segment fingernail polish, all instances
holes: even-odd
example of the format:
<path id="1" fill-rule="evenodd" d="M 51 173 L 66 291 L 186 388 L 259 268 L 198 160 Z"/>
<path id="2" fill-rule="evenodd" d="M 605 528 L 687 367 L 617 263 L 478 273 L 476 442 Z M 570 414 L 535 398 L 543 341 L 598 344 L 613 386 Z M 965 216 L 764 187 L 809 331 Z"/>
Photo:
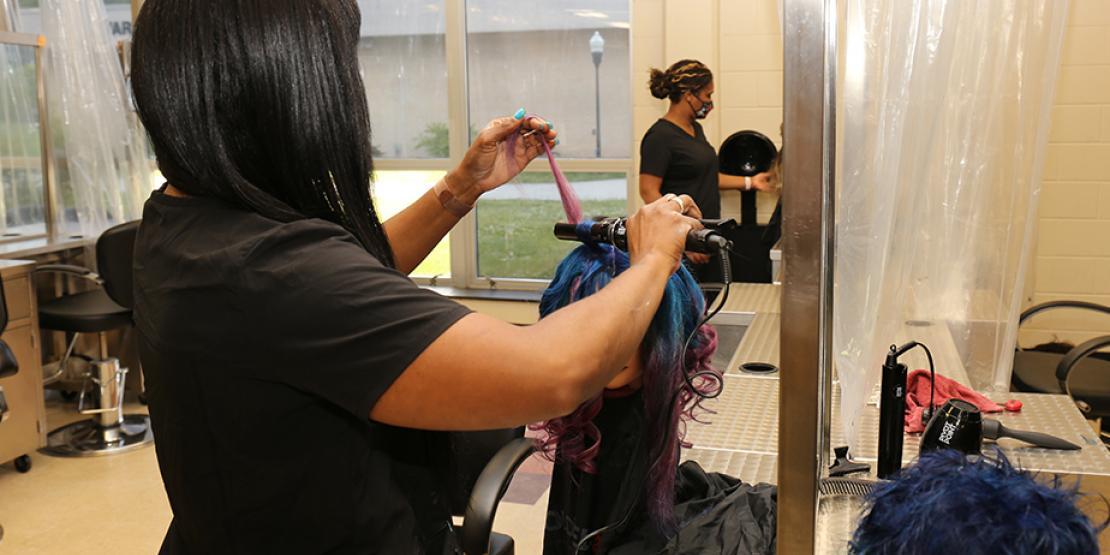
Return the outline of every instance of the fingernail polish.
<path id="1" fill-rule="evenodd" d="M 554 125 L 552 122 L 548 121 L 549 122 L 546 122 L 547 127 L 547 131 L 553 130 L 555 126 Z"/>
<path id="2" fill-rule="evenodd" d="M 557 137 L 554 141 L 555 146 L 559 146 L 558 145 L 560 142 L 558 138 Z"/>
<path id="3" fill-rule="evenodd" d="M 517 120 L 521 120 L 524 116 L 526 112 L 524 108 L 520 108 L 515 113 L 513 117 Z"/>

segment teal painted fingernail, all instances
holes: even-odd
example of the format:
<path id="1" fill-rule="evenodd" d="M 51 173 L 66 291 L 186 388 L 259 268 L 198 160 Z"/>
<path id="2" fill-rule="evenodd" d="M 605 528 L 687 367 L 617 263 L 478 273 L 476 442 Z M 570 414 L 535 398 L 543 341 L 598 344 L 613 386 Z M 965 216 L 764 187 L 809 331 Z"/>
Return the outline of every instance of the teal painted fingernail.
<path id="1" fill-rule="evenodd" d="M 515 113 L 513 117 L 517 120 L 521 120 L 524 116 L 526 112 L 524 108 L 520 108 Z"/>
<path id="2" fill-rule="evenodd" d="M 558 145 L 560 142 L 558 138 L 557 137 L 554 141 L 555 146 L 559 146 Z"/>
<path id="3" fill-rule="evenodd" d="M 546 122 L 546 130 L 549 131 L 555 128 L 554 124 L 551 122 Z"/>

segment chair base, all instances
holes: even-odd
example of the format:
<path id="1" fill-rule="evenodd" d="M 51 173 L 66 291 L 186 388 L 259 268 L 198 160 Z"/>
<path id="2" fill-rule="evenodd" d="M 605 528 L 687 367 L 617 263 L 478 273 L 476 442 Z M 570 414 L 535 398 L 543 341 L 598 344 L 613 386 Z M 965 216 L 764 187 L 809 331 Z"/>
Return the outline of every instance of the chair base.
<path id="1" fill-rule="evenodd" d="M 124 415 L 122 424 L 117 426 L 104 427 L 97 424 L 94 419 L 79 421 L 60 428 L 50 433 L 47 438 L 47 446 L 39 450 L 43 454 L 60 457 L 85 457 L 111 455 L 131 451 L 152 444 L 154 439 L 148 416 L 140 414 Z"/>

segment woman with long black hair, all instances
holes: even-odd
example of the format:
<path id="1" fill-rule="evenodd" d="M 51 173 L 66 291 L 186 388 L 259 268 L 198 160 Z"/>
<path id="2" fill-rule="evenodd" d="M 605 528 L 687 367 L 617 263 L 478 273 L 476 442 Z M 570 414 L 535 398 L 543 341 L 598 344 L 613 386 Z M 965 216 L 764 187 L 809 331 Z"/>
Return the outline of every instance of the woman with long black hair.
<path id="1" fill-rule="evenodd" d="M 563 416 L 599 393 L 622 369 L 640 343 L 680 257 L 686 233 L 699 224 L 682 213 L 694 207 L 690 197 L 667 196 L 629 218 L 630 267 L 601 292 L 523 328 L 478 314 L 416 286 L 406 277 L 483 193 L 512 179 L 556 137 L 549 123 L 523 115 L 496 119 L 480 133 L 458 167 L 412 205 L 384 223 L 379 220 L 369 193 L 372 170 L 368 109 L 357 62 L 360 16 L 355 0 L 146 0 L 135 26 L 132 75 L 135 98 L 167 184 L 148 200 L 135 249 L 135 316 L 160 467 L 174 516 L 162 547 L 165 553 L 437 553 L 453 544 L 449 515 L 432 469 L 436 431 L 502 428 Z"/>

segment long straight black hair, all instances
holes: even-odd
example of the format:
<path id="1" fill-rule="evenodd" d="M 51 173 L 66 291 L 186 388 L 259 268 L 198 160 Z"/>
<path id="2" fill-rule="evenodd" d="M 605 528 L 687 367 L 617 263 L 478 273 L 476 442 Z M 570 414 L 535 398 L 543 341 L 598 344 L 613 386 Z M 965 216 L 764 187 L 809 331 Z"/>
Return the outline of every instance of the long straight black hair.
<path id="1" fill-rule="evenodd" d="M 347 228 L 383 265 L 394 266 L 392 251 L 370 197 L 370 182 L 373 169 L 367 101 L 356 58 L 360 32 L 360 13 L 355 0 L 146 0 L 137 19 L 133 38 L 132 85 L 140 118 L 150 135 L 160 169 L 170 183 L 188 195 L 215 197 L 283 223 L 306 218 L 323 218 Z"/>

